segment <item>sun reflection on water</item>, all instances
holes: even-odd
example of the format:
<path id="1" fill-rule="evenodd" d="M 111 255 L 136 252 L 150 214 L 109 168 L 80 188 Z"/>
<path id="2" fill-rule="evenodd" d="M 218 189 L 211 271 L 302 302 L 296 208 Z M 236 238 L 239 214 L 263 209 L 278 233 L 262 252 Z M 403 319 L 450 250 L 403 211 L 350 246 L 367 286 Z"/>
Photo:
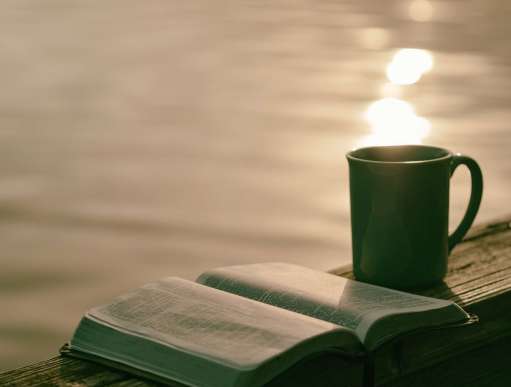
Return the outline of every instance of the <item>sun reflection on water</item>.
<path id="1" fill-rule="evenodd" d="M 409 85 L 415 83 L 421 79 L 422 75 L 429 71 L 433 68 L 433 56 L 426 50 L 408 48 L 399 50 L 394 56 L 391 62 L 387 65 L 386 72 L 387 77 L 392 83 L 400 85 Z"/>
<path id="2" fill-rule="evenodd" d="M 362 138 L 356 146 L 384 145 L 420 144 L 429 133 L 431 129 L 431 122 L 417 114 L 413 105 L 401 98 L 406 85 L 411 85 L 419 81 L 425 73 L 432 70 L 434 63 L 432 54 L 426 50 L 411 48 L 405 48 L 397 51 L 386 67 L 386 74 L 390 83 L 383 85 L 381 89 L 384 98 L 375 101 L 370 104 L 363 116 L 370 126 L 372 133 Z"/>
<path id="3" fill-rule="evenodd" d="M 361 146 L 376 145 L 385 145 L 416 144 L 421 143 L 423 138 L 429 133 L 431 126 L 430 122 L 426 119 L 417 115 L 413 106 L 409 103 L 403 100 L 395 98 L 384 98 L 370 104 L 365 114 L 365 118 L 370 125 L 373 133 L 371 135 L 364 137 L 359 145 Z"/>

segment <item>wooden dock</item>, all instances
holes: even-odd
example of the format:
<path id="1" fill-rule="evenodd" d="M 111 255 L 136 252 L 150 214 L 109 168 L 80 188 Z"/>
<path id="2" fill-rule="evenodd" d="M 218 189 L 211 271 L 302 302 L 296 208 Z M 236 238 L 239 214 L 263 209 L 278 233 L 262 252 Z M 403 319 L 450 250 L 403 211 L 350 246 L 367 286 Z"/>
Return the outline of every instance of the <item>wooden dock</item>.
<path id="1" fill-rule="evenodd" d="M 428 296 L 454 300 L 468 311 L 479 316 L 480 323 L 462 328 L 447 329 L 415 335 L 383 347 L 376 355 L 376 384 L 383 387 L 402 386 L 468 387 L 507 386 L 511 385 L 511 299 L 511 215 L 499 221 L 476 227 L 470 232 L 465 241 L 457 247 L 450 258 L 449 273 L 444 283 L 420 293 Z M 118 387 L 151 386 L 156 384 L 91 362 L 61 357 L 56 357 L 42 362 L 0 374 L 0 385 L 5 386 L 107 386 Z M 337 368 L 338 384 L 321 379 L 321 368 L 306 370 L 314 378 L 317 374 L 318 386 L 334 385 L 344 386 L 342 375 L 350 365 L 342 365 Z M 350 269 L 346 267 L 332 271 L 338 275 L 351 276 Z"/>

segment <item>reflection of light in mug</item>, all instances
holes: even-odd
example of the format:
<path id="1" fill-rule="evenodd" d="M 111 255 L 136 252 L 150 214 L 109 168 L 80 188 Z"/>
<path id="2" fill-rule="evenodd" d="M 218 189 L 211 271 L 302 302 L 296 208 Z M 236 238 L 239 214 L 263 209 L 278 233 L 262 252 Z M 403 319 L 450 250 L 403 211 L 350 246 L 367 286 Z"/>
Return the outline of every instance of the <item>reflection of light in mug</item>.
<path id="1" fill-rule="evenodd" d="M 358 145 L 382 145 L 420 143 L 424 137 L 428 134 L 431 126 L 429 121 L 423 117 L 417 116 L 412 105 L 402 100 L 394 98 L 385 98 L 374 102 L 369 106 L 365 114 L 366 120 L 370 123 L 373 134 L 363 139 L 362 144 Z"/>
<path id="2" fill-rule="evenodd" d="M 387 77 L 392 83 L 402 85 L 407 85 L 415 83 L 421 78 L 423 74 L 431 70 L 433 66 L 433 57 L 429 51 L 418 49 L 400 49 L 394 56 L 392 60 L 388 65 L 386 71 Z"/>

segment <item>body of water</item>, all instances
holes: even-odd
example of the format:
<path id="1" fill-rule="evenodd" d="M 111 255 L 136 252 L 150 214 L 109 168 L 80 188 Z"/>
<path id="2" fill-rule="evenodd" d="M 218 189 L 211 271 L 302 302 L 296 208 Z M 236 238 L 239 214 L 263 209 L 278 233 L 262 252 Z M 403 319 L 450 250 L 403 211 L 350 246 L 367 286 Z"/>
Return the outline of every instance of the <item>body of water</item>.
<path id="1" fill-rule="evenodd" d="M 261 261 L 287 261 L 325 270 L 349 262 L 351 256 L 346 152 L 361 144 L 418 142 L 440 146 L 470 155 L 480 162 L 485 178 L 485 192 L 477 223 L 500 216 L 508 211 L 511 167 L 511 46 L 508 41 L 511 3 L 504 1 L 252 1 L 248 2 L 90 1 L 85 2 L 8 0 L 0 3 L 0 348 L 0 370 L 55 356 L 86 309 L 149 281 L 171 275 L 193 278 L 210 267 Z M 465 208 L 469 189 L 468 173 L 459 169 L 452 181 L 452 224 L 458 222 Z"/>

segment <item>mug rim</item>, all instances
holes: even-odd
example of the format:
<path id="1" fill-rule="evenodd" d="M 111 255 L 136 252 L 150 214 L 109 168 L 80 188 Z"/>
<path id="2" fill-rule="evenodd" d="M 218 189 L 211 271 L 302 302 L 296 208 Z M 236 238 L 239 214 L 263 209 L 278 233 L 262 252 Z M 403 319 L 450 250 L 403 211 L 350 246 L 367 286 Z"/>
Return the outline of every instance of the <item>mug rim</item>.
<path id="1" fill-rule="evenodd" d="M 453 156 L 453 153 L 445 148 L 427 145 L 415 144 L 403 144 L 401 145 L 383 145 L 369 146 L 357 148 L 353 149 L 346 154 L 347 159 L 366 163 L 383 164 L 390 164 L 394 165 L 399 164 L 415 164 L 430 163 L 437 162 L 449 159 Z M 400 161 L 377 160 L 373 160 L 368 158 L 359 157 L 355 156 L 355 152 L 370 150 L 374 149 L 391 148 L 418 148 L 440 151 L 446 153 L 442 156 L 429 159 L 416 160 Z"/>

